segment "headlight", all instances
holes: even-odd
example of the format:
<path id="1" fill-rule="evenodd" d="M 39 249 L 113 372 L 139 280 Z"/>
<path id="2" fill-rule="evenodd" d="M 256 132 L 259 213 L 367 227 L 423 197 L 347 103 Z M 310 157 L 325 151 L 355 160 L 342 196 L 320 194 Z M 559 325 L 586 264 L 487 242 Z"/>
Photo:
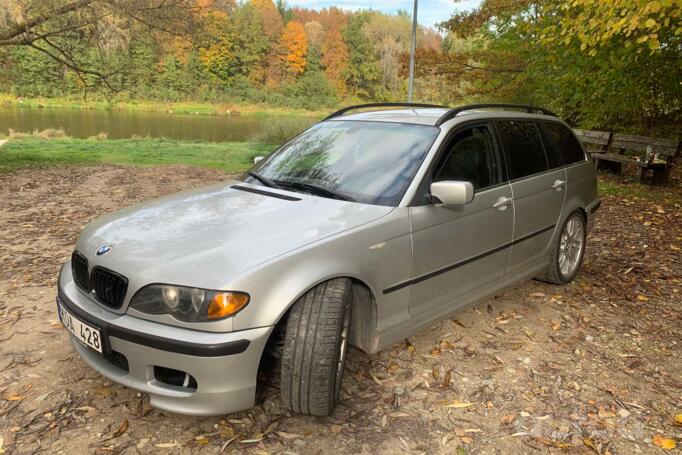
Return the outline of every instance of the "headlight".
<path id="1" fill-rule="evenodd" d="M 130 307 L 141 312 L 154 315 L 167 314 L 183 322 L 202 322 L 223 319 L 234 315 L 249 303 L 249 295 L 245 293 L 235 292 L 215 291 L 168 285 L 151 285 L 143 288 L 136 293 L 132 299 Z"/>

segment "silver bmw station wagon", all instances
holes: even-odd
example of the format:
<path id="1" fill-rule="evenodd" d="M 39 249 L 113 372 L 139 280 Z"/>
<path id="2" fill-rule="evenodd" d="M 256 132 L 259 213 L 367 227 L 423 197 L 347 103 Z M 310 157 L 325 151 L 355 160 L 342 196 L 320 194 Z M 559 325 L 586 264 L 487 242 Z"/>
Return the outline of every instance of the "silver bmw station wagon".
<path id="1" fill-rule="evenodd" d="M 265 354 L 281 358 L 281 399 L 284 409 L 312 415 L 328 415 L 339 398 L 348 344 L 371 354 L 510 286 L 532 278 L 562 285 L 571 281 L 579 270 L 599 202 L 594 169 L 569 127 L 550 112 L 528 105 L 474 105 L 450 109 L 438 106 L 400 103 L 360 105 L 338 111 L 263 158 L 242 179 L 180 193 L 116 212 L 87 225 L 59 276 L 57 302 L 60 319 L 71 334 L 73 347 L 88 364 L 109 379 L 148 394 L 152 406 L 180 414 L 212 415 L 229 413 L 253 407 L 259 363 Z"/>

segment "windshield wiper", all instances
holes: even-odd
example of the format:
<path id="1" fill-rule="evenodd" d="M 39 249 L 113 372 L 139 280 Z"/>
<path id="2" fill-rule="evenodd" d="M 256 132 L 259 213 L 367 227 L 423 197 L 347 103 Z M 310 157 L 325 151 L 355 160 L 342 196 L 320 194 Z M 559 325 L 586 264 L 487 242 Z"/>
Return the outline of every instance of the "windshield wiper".
<path id="1" fill-rule="evenodd" d="M 254 178 L 263 184 L 268 187 L 279 189 L 281 189 L 281 188 L 278 184 L 271 180 L 256 173 L 252 172 L 248 172 L 248 175 Z"/>
<path id="2" fill-rule="evenodd" d="M 347 201 L 354 202 L 353 198 L 332 189 L 309 183 L 293 181 L 287 181 L 277 180 L 276 184 L 283 186 L 306 191 L 322 196 L 330 197 L 336 199 Z"/>

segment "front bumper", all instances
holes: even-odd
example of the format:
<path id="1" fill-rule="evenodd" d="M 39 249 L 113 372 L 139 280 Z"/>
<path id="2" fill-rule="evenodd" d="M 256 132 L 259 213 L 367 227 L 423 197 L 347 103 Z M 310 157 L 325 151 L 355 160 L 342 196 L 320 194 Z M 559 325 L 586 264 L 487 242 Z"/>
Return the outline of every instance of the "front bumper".
<path id="1" fill-rule="evenodd" d="M 206 332 L 165 325 L 130 316 L 113 313 L 101 307 L 81 291 L 74 283 L 67 263 L 61 272 L 58 287 L 58 300 L 72 314 L 83 321 L 100 329 L 102 333 L 104 355 L 94 351 L 72 337 L 72 344 L 84 361 L 104 376 L 123 385 L 149 394 L 151 406 L 175 413 L 193 415 L 220 415 L 251 408 L 254 403 L 257 373 L 262 353 L 273 327 L 265 327 L 229 333 Z M 186 372 L 196 380 L 196 389 L 170 385 L 155 379 L 154 366 Z M 127 361 L 127 370 L 118 362 L 111 361 L 113 352 L 124 356 Z"/>

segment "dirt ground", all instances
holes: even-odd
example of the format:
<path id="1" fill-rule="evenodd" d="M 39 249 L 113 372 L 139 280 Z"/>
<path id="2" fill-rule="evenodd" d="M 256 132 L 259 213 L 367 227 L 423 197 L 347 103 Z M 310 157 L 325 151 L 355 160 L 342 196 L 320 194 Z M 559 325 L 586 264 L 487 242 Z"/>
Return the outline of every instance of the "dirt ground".
<path id="1" fill-rule="evenodd" d="M 287 414 L 278 404 L 276 364 L 261 374 L 261 390 L 256 408 L 230 416 L 198 418 L 173 415 L 151 409 L 145 396 L 106 380 L 88 367 L 73 351 L 57 319 L 54 297 L 58 267 L 66 260 L 83 225 L 97 216 L 138 201 L 226 178 L 221 172 L 178 166 L 141 169 L 109 166 L 31 170 L 0 176 L 0 453 L 244 453 L 485 454 L 508 453 L 653 453 L 682 440 L 682 423 L 674 420 L 682 411 L 681 345 L 682 337 L 681 289 L 682 285 L 682 197 L 679 190 L 650 190 L 661 199 L 605 196 L 595 229 L 589 237 L 585 265 L 575 282 L 562 288 L 532 281 L 461 313 L 456 319 L 446 320 L 377 355 L 350 351 L 340 406 L 330 418 L 314 418 Z"/>

